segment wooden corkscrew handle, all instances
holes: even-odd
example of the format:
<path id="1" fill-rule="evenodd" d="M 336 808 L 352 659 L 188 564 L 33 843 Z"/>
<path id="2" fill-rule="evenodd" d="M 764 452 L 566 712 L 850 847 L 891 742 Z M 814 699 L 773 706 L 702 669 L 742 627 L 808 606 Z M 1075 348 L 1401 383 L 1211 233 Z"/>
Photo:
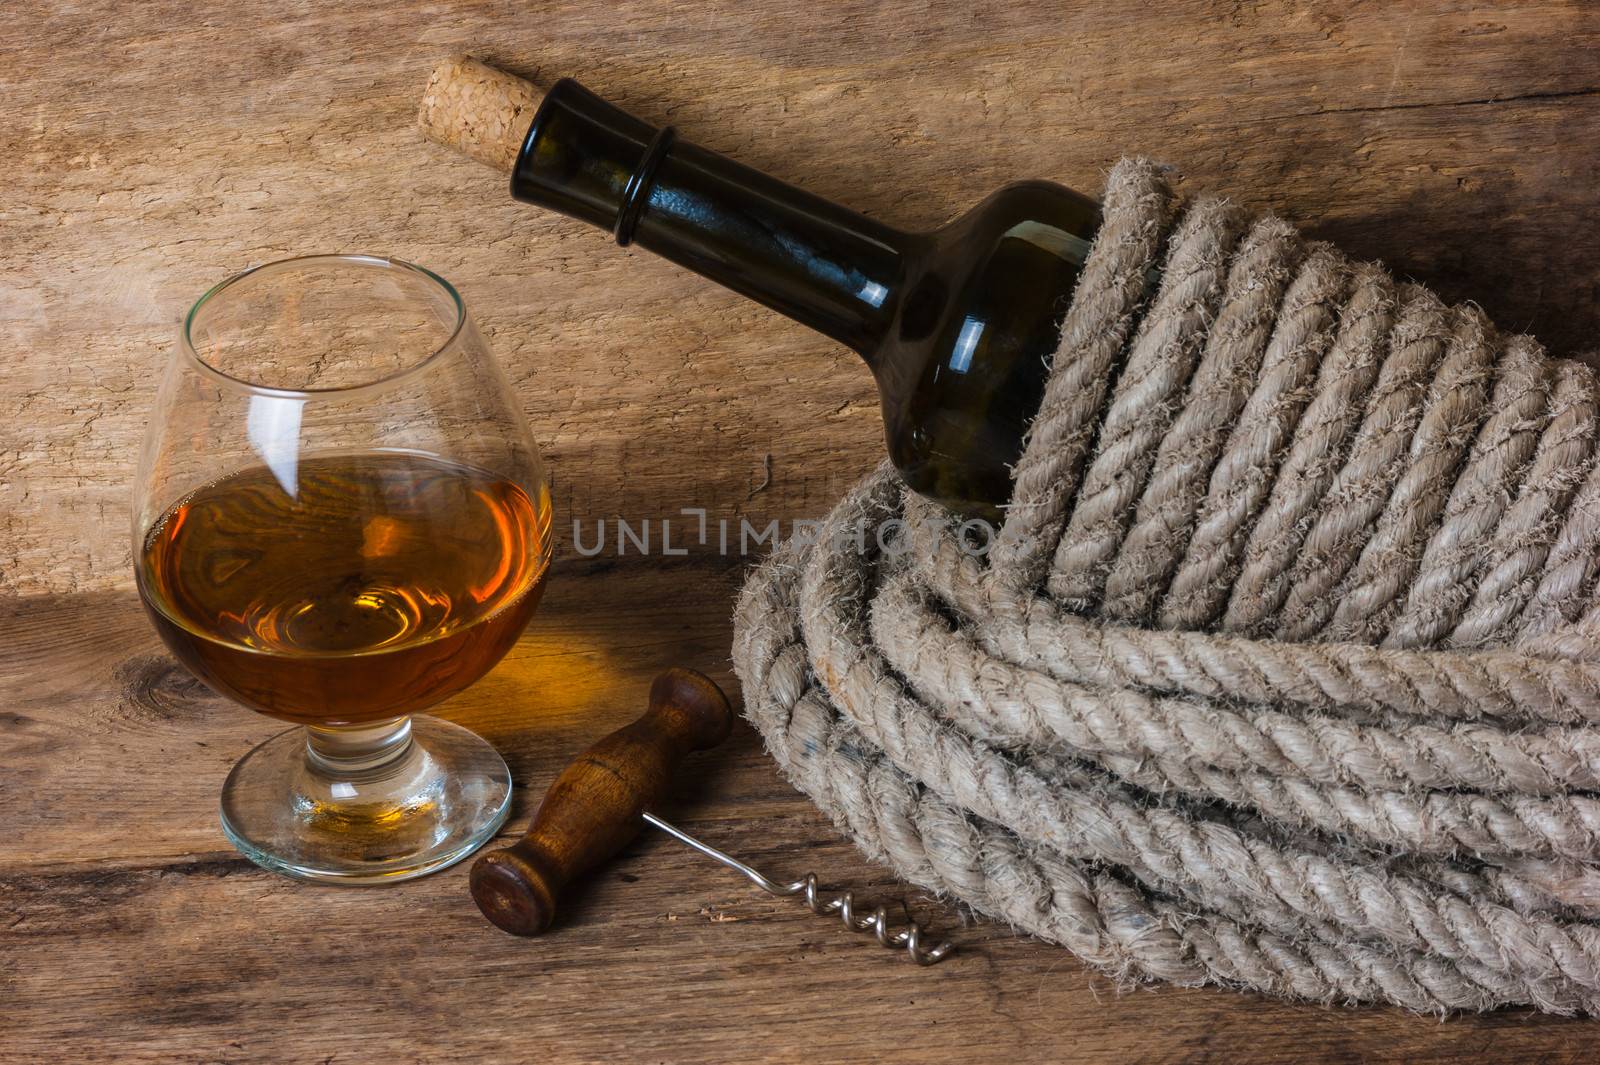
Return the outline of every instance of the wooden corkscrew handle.
<path id="1" fill-rule="evenodd" d="M 568 765 L 551 785 L 526 835 L 513 845 L 481 856 L 470 870 L 471 895 L 486 918 L 511 934 L 530 936 L 543 932 L 553 920 L 558 896 L 569 882 L 619 852 L 642 828 L 641 814 L 666 794 L 674 770 L 688 752 L 718 746 L 731 731 L 733 711 L 724 693 L 707 676 L 689 669 L 673 667 L 660 674 L 652 684 L 647 711 L 639 719 L 601 739 Z"/>

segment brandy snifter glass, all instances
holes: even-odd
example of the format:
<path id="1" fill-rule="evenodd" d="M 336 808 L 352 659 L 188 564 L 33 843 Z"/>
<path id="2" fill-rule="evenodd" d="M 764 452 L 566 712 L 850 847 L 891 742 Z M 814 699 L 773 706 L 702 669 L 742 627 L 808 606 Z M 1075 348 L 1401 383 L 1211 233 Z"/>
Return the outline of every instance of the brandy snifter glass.
<path id="1" fill-rule="evenodd" d="M 246 707 L 297 725 L 245 754 L 223 785 L 221 827 L 241 852 L 260 865 L 300 878 L 345 884 L 400 880 L 440 869 L 466 856 L 494 834 L 508 813 L 512 780 L 493 746 L 461 726 L 420 713 L 473 684 L 512 647 L 538 605 L 552 550 L 550 497 L 540 458 L 509 386 L 453 287 L 421 266 L 373 255 L 325 255 L 286 260 L 249 270 L 209 290 L 189 312 L 161 384 L 136 474 L 132 548 L 138 588 L 148 614 L 171 652 L 212 689 Z"/>

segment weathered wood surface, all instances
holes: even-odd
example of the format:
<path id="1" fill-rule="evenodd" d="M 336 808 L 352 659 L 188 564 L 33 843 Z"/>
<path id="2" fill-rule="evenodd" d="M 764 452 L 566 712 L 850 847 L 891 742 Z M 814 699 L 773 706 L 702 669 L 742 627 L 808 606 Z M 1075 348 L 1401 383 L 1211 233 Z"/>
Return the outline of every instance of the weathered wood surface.
<path id="1" fill-rule="evenodd" d="M 1060 951 L 988 926 L 964 927 L 952 908 L 913 898 L 915 912 L 961 948 L 953 959 L 924 970 L 790 901 L 766 900 L 732 874 L 660 835 L 643 837 L 585 885 L 544 938 L 520 940 L 489 926 L 469 899 L 465 866 L 395 888 L 345 889 L 301 885 L 257 869 L 230 850 L 215 826 L 216 791 L 229 764 L 279 726 L 222 702 L 169 665 L 130 596 L 108 593 L 38 600 L 9 612 L 0 648 L 0 698 L 9 740 L 0 800 L 10 816 L 0 839 L 0 1061 L 408 1062 L 1046 1062 L 1459 1061 L 1465 1063 L 1589 1060 L 1600 1024 L 1509 1012 L 1446 1022 L 1388 1009 L 1314 1008 L 1212 990 L 1119 989 Z M 576 751 L 639 713 L 651 675 L 664 662 L 718 663 L 728 634 L 718 615 L 741 575 L 737 566 L 704 560 L 665 566 L 564 563 L 530 632 L 501 667 L 451 704 L 451 717 L 490 736 L 505 753 L 520 783 L 512 826 L 523 827 L 545 786 Z M 743 724 L 723 749 L 690 759 L 669 815 L 710 841 L 784 877 L 815 869 L 829 882 L 890 903 L 907 892 L 868 865 L 783 783 Z"/>
<path id="2" fill-rule="evenodd" d="M 483 923 L 466 895 L 464 868 L 384 891 L 307 888 L 258 871 L 228 850 L 215 825 L 216 792 L 229 764 L 278 725 L 221 704 L 166 659 L 129 593 L 126 502 L 138 437 L 179 316 L 208 284 L 249 264 L 309 250 L 382 250 L 431 265 L 459 284 L 517 383 L 552 467 L 565 517 L 663 517 L 693 505 L 732 519 L 814 515 L 878 455 L 878 418 L 863 369 L 804 330 L 585 227 L 509 204 L 499 178 L 420 141 L 411 127 L 416 94 L 436 58 L 463 49 L 528 75 L 568 73 L 688 136 L 897 224 L 931 226 L 1008 179 L 1043 175 L 1091 191 L 1119 153 L 1146 152 L 1177 165 L 1187 185 L 1222 188 L 1464 299 L 1566 351 L 1592 347 L 1600 319 L 1600 13 L 1589 3 L 1382 2 L 1105 4 L 731 3 L 254 3 L 221 7 L 100 2 L 15 5 L 0 34 L 0 809 L 0 1061 L 740 1061 L 1591 1060 L 1600 1025 L 1512 1012 L 1440 1023 L 1383 1009 L 1318 1009 L 1214 991 L 1118 990 L 1062 953 L 921 902 L 917 912 L 962 942 L 958 960 L 922 971 L 794 905 L 756 898 L 733 877 L 664 839 L 643 839 L 600 875 L 566 924 L 538 942 L 511 940 Z M 650 676 L 675 661 L 727 676 L 727 612 L 745 563 L 696 548 L 686 557 L 561 562 L 535 626 L 502 667 L 448 708 L 504 748 L 521 784 L 516 829 L 566 758 L 638 712 Z M 901 895 L 793 794 L 743 728 L 726 749 L 695 761 L 674 812 L 712 841 L 789 876 L 810 867 L 871 897 Z"/>

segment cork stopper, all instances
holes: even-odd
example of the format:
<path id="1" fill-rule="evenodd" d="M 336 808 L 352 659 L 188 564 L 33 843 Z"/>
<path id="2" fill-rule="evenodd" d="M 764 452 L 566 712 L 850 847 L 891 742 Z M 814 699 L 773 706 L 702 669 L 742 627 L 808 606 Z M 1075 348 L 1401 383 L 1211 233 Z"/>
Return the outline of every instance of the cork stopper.
<path id="1" fill-rule="evenodd" d="M 466 56 L 456 56 L 440 62 L 433 70 L 422 97 L 418 113 L 418 124 L 425 137 L 503 172 L 511 172 L 544 92 L 532 83 Z"/>

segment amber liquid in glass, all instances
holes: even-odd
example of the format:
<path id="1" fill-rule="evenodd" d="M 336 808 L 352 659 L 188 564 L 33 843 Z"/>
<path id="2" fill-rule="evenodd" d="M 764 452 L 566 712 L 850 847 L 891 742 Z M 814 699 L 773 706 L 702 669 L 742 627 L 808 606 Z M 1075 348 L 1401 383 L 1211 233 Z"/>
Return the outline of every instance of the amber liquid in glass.
<path id="1" fill-rule="evenodd" d="M 181 500 L 153 525 L 136 568 L 141 598 L 167 645 L 184 664 L 218 692 L 268 715 L 304 724 L 337 725 L 388 719 L 425 709 L 464 689 L 491 668 L 515 642 L 538 604 L 548 563 L 551 515 L 548 499 L 532 499 L 521 487 L 481 469 L 408 452 L 372 452 L 302 457 L 294 469 L 251 468 L 206 485 Z"/>

